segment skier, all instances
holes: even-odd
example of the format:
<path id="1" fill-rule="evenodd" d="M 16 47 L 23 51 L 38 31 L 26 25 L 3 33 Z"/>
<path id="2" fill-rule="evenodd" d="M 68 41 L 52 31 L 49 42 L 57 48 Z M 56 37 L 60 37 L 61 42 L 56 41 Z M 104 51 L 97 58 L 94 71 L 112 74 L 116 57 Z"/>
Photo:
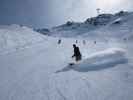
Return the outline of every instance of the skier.
<path id="1" fill-rule="evenodd" d="M 76 40 L 76 45 L 78 42 L 78 40 Z"/>
<path id="2" fill-rule="evenodd" d="M 61 39 L 59 39 L 58 42 L 58 44 L 61 44 Z"/>
<path id="3" fill-rule="evenodd" d="M 95 44 L 98 42 L 94 41 L 94 45 Z"/>
<path id="4" fill-rule="evenodd" d="M 83 42 L 84 46 L 86 43 L 86 41 L 84 39 Z"/>
<path id="5" fill-rule="evenodd" d="M 75 57 L 75 61 L 77 62 L 81 60 L 82 58 L 82 56 L 80 52 L 79 47 L 78 47 L 74 44 L 73 43 L 74 53 L 72 57 L 72 58 Z"/>
<path id="6" fill-rule="evenodd" d="M 127 41 L 127 38 L 122 39 L 125 41 Z"/>

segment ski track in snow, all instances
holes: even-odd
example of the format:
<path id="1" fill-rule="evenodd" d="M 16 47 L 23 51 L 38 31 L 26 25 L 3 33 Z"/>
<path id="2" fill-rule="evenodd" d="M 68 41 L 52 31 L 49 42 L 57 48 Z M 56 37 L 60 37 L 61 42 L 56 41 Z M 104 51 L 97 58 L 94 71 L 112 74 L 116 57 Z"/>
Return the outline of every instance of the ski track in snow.
<path id="1" fill-rule="evenodd" d="M 112 55 L 113 62 L 118 60 L 122 58 L 122 63 L 115 64 L 115 67 L 108 68 L 108 66 L 103 70 L 104 69 L 85 72 L 82 71 L 73 70 L 62 73 L 55 73 L 57 70 L 62 69 L 70 62 L 72 61 L 71 56 L 73 52 L 72 44 L 76 42 L 74 38 L 68 39 L 70 38 L 62 38 L 62 42 L 59 46 L 57 43 L 58 38 L 46 37 L 42 37 L 42 39 L 31 44 L 27 45 L 27 48 L 22 49 L 18 49 L 12 52 L 12 47 L 8 49 L 8 53 L 2 53 L 0 56 L 0 100 L 132 100 L 133 96 L 133 60 L 132 56 L 133 56 L 132 52 L 133 48 L 131 43 L 125 42 L 127 43 L 121 42 L 123 43 L 117 41 L 113 42 L 109 42 L 107 43 L 102 41 L 95 44 L 91 41 L 86 41 L 86 45 L 82 45 L 82 40 L 79 40 L 78 44 L 77 44 L 80 48 L 83 55 L 83 59 L 87 59 L 82 62 L 79 66 L 79 70 L 83 67 L 88 68 L 88 60 L 94 60 L 98 61 L 98 66 L 95 68 L 103 67 L 99 64 L 101 60 L 107 61 L 106 65 L 108 65 L 108 61 L 110 54 Z M 122 48 L 127 51 L 120 50 L 114 53 L 113 56 L 111 52 L 116 50 L 111 50 L 108 48 Z M 104 53 L 106 52 L 102 50 L 107 50 L 108 52 Z M 94 62 L 95 65 L 95 61 L 89 62 L 90 63 Z M 128 59 L 128 62 L 125 60 Z M 103 51 L 103 53 L 100 52 Z"/>
<path id="2" fill-rule="evenodd" d="M 67 63 L 72 60 L 70 60 L 70 56 L 72 55 L 72 47 L 73 40 L 70 41 L 64 40 L 64 44 L 58 45 L 56 43 L 54 39 L 53 42 L 49 43 L 43 43 L 43 42 L 37 45 L 27 49 L 6 55 L 2 55 L 0 58 L 3 70 L 2 69 L 0 80 L 1 78 L 0 86 L 2 91 L 0 92 L 1 96 L 0 96 L 2 100 L 28 100 L 34 100 L 38 99 L 53 100 L 72 100 L 74 99 L 79 100 L 83 99 L 84 100 L 88 99 L 95 100 L 100 100 L 112 98 L 109 100 L 119 100 L 117 99 L 125 100 L 127 100 L 123 98 L 129 98 L 129 100 L 131 100 L 132 96 L 131 93 L 133 92 L 132 85 L 132 70 L 129 69 L 133 67 L 131 67 L 127 65 L 117 65 L 117 67 L 106 70 L 93 72 L 83 73 L 79 73 L 72 71 L 64 73 L 57 74 L 54 74 L 55 71 L 62 68 L 67 65 Z M 89 50 L 94 53 L 97 52 L 94 50 L 102 51 L 100 50 L 106 49 L 105 45 L 100 48 L 96 46 L 93 48 L 98 48 L 93 50 L 91 47 L 87 47 L 80 44 L 79 43 L 80 47 L 84 47 L 82 50 L 84 55 L 86 55 L 87 53 L 86 49 Z M 63 52 L 61 51 L 65 48 L 66 48 Z M 54 50 L 56 52 L 53 52 L 53 48 Z M 89 51 L 88 55 L 88 57 L 90 53 Z M 84 60 L 86 57 L 84 56 Z M 51 54 L 52 56 L 48 55 Z M 129 83 L 127 81 L 128 79 Z M 125 91 L 122 90 L 124 89 Z"/>

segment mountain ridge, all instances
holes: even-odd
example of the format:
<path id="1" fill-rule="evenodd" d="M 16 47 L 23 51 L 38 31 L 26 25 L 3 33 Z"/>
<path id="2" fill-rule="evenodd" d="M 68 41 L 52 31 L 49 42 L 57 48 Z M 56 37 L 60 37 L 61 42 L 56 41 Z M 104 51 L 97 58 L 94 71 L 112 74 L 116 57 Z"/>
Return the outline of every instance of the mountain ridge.
<path id="1" fill-rule="evenodd" d="M 103 35 L 108 35 L 109 32 L 110 36 L 115 36 L 117 32 L 118 33 L 119 33 L 118 30 L 122 31 L 120 32 L 123 36 L 124 31 L 129 31 L 127 32 L 131 31 L 132 33 L 132 29 L 130 28 L 133 28 L 132 26 L 133 22 L 132 20 L 133 16 L 133 12 L 121 11 L 120 12 L 113 14 L 101 14 L 95 17 L 92 17 L 87 19 L 83 22 L 78 22 L 68 21 L 64 24 L 54 27 L 50 29 L 47 29 L 47 31 L 43 29 L 39 29 L 39 31 L 37 31 L 37 32 L 47 35 L 59 37 L 89 37 L 90 35 L 92 36 L 96 34 L 97 35 L 99 35 L 99 33 L 103 33 L 105 34 Z M 103 32 L 107 32 L 107 34 L 106 34 Z"/>

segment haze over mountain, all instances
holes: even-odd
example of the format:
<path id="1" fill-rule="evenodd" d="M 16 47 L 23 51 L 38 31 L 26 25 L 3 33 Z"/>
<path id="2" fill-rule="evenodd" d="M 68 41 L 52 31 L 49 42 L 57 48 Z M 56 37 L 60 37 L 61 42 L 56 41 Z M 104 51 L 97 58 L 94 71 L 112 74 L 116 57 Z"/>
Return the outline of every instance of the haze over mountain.
<path id="1" fill-rule="evenodd" d="M 77 21 L 83 21 L 89 17 L 96 16 L 97 14 L 96 9 L 99 8 L 101 9 L 100 13 L 113 13 L 117 12 L 121 10 L 133 11 L 133 1 L 131 0 L 11 0 L 13 1 L 7 0 L 0 0 L 0 24 L 19 24 L 27 26 L 31 26 L 35 28 L 39 28 L 46 27 L 46 28 L 51 27 L 62 24 L 69 20 Z"/>

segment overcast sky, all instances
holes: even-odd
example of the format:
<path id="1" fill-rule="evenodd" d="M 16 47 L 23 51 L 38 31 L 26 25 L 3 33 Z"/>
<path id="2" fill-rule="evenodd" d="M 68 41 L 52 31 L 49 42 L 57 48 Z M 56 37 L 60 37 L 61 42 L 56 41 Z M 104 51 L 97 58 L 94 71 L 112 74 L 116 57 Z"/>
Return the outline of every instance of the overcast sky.
<path id="1" fill-rule="evenodd" d="M 112 13 L 117 12 L 121 10 L 126 10 L 133 11 L 133 0 L 0 0 L 0 24 L 19 24 L 31 26 L 36 27 L 51 27 L 53 26 L 62 24 L 69 20 L 78 21 L 82 21 L 87 20 L 85 19 L 92 16 L 96 16 L 96 8 L 101 8 L 101 13 Z"/>

